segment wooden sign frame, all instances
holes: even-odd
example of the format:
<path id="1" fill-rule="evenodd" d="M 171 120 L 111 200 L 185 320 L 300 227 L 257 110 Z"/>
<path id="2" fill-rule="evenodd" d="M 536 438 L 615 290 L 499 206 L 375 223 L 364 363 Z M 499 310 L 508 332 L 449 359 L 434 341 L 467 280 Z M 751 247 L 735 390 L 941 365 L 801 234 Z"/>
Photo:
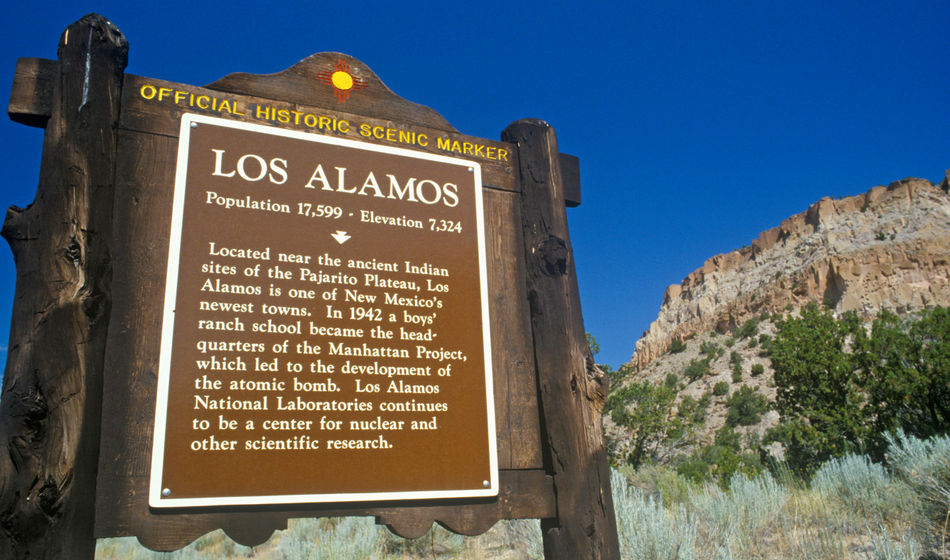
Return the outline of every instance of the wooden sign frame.
<path id="1" fill-rule="evenodd" d="M 17 260 L 17 288 L 0 413 L 0 511 L 0 556 L 12 558 L 93 557 L 96 537 L 135 536 L 152 550 L 173 550 L 218 527 L 246 546 L 263 543 L 290 518 L 370 514 L 401 536 L 413 538 L 426 534 L 434 521 L 460 534 L 479 535 L 501 519 L 540 518 L 547 558 L 620 558 L 600 419 L 607 381 L 594 364 L 585 338 L 564 206 L 580 203 L 576 158 L 559 153 L 553 128 L 539 120 L 521 120 L 505 128 L 500 142 L 462 135 L 433 110 L 396 97 L 362 62 L 338 53 L 317 53 L 281 73 L 263 76 L 234 73 L 203 88 L 124 74 L 129 46 L 117 28 L 102 16 L 89 15 L 68 27 L 59 43 L 58 60 L 19 59 L 8 111 L 13 120 L 46 129 L 37 198 L 28 209 L 10 208 L 2 230 Z M 149 508 L 147 502 L 162 304 L 159 295 L 164 287 L 177 129 L 184 112 L 195 112 L 383 144 L 401 144 L 408 149 L 477 158 L 481 165 L 486 224 L 499 481 L 497 497 L 361 503 L 236 506 L 225 509 L 188 508 L 163 511 Z M 315 79 L 346 67 L 352 79 L 348 98 L 336 87 L 314 88 Z"/>

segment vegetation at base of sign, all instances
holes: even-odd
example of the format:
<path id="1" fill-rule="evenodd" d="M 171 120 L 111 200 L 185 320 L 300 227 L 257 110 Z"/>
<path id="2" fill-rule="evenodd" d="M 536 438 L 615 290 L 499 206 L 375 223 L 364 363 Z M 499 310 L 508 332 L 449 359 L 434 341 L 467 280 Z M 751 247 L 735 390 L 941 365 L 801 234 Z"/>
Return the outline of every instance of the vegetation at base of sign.
<path id="1" fill-rule="evenodd" d="M 853 560 L 910 560 L 948 558 L 950 546 L 946 517 L 950 509 L 950 437 L 940 435 L 925 440 L 900 432 L 886 437 L 888 462 L 886 466 L 863 455 L 848 454 L 824 463 L 806 480 L 780 464 L 758 473 L 734 472 L 725 485 L 690 481 L 667 466 L 647 465 L 635 470 L 627 466 L 612 471 L 611 480 L 622 558 L 626 560 L 770 559 Z M 462 538 L 436 526 L 420 539 L 408 540 L 395 537 L 368 518 L 325 519 L 291 520 L 288 530 L 276 533 L 266 544 L 253 548 L 236 545 L 220 531 L 205 536 L 181 551 L 160 554 L 140 548 L 134 538 L 99 540 L 97 552 L 98 559 L 174 559 L 185 560 L 237 558 L 284 559 L 472 560 L 543 559 L 539 523 L 535 520 L 503 521 L 480 537 Z"/>
<path id="2" fill-rule="evenodd" d="M 96 559 L 103 560 L 211 560 L 245 558 L 284 560 L 389 560 L 456 559 L 543 560 L 543 551 L 539 520 L 501 521 L 483 535 L 476 537 L 464 537 L 452 533 L 437 525 L 420 539 L 404 539 L 394 535 L 368 517 L 347 517 L 349 518 L 295 519 L 288 521 L 288 530 L 276 532 L 266 543 L 253 548 L 239 545 L 230 540 L 224 532 L 219 530 L 204 536 L 181 550 L 165 553 L 150 551 L 140 546 L 134 537 L 101 539 L 97 542 Z"/>

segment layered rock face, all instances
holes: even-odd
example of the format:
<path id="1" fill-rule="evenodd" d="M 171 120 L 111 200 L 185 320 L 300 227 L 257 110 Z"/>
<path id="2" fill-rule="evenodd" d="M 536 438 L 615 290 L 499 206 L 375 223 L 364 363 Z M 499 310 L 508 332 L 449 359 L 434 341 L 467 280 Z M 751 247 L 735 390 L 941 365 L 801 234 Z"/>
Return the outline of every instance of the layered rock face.
<path id="1" fill-rule="evenodd" d="M 677 285 L 668 286 L 658 318 L 636 344 L 631 364 L 638 370 L 666 352 L 673 339 L 683 340 L 697 333 L 714 330 L 725 332 L 762 313 L 778 313 L 812 302 L 826 302 L 839 312 L 852 311 L 871 317 L 884 308 L 901 313 L 950 303 L 950 170 L 939 187 L 920 179 L 903 179 L 886 187 L 878 186 L 861 195 L 835 200 L 823 197 L 804 212 L 788 218 L 777 227 L 763 232 L 750 246 L 713 257 Z"/>

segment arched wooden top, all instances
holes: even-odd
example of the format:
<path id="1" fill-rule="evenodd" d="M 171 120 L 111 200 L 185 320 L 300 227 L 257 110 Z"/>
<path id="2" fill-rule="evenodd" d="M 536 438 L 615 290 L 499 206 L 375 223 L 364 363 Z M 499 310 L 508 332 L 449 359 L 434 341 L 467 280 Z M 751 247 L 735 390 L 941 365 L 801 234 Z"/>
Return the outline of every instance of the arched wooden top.
<path id="1" fill-rule="evenodd" d="M 392 92 L 368 66 L 352 56 L 335 52 L 324 52 L 311 55 L 283 71 L 271 74 L 232 73 L 206 86 L 211 89 L 238 94 L 261 97 L 312 106 L 322 107 L 367 116 L 415 124 L 451 132 L 458 131 L 432 108 L 406 100 Z"/>

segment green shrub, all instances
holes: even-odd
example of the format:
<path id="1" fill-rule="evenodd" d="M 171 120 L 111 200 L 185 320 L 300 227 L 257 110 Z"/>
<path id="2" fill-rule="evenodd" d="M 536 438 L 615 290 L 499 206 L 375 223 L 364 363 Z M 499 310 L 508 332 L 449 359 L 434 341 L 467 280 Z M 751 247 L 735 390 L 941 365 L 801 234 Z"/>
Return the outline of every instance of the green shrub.
<path id="1" fill-rule="evenodd" d="M 600 352 L 600 348 L 599 344 L 594 336 L 590 333 L 586 333 L 586 339 L 590 350 L 592 355 L 595 356 Z"/>
<path id="2" fill-rule="evenodd" d="M 669 352 L 674 354 L 682 352 L 686 350 L 686 346 L 685 342 L 677 339 L 673 339 L 670 344 Z"/>
<path id="3" fill-rule="evenodd" d="M 764 368 L 763 364 L 757 363 L 752 365 L 750 370 L 750 374 L 754 377 L 758 376 L 764 373 Z"/>
<path id="4" fill-rule="evenodd" d="M 749 319 L 736 331 L 735 335 L 740 339 L 744 339 L 754 337 L 758 334 L 760 320 L 757 316 Z"/>
<path id="5" fill-rule="evenodd" d="M 682 477 L 691 482 L 700 483 L 708 479 L 710 475 L 710 465 L 703 459 L 701 455 L 695 455 L 682 461 L 677 465 L 676 470 L 677 474 Z"/>
<path id="6" fill-rule="evenodd" d="M 667 388 L 674 389 L 676 388 L 679 381 L 679 377 L 673 373 L 668 373 L 665 379 L 664 384 Z"/>
<path id="7" fill-rule="evenodd" d="M 730 363 L 734 366 L 738 365 L 741 366 L 743 359 L 741 355 L 738 351 L 733 350 L 730 354 Z"/>
<path id="8" fill-rule="evenodd" d="M 707 356 L 711 359 L 717 358 L 723 351 L 721 347 L 717 343 L 710 341 L 701 343 L 700 352 L 701 353 Z"/>
<path id="9" fill-rule="evenodd" d="M 713 390 L 713 395 L 718 396 L 722 396 L 727 394 L 729 390 L 729 384 L 726 382 L 719 382 L 714 385 Z"/>
<path id="10" fill-rule="evenodd" d="M 882 461 L 887 447 L 884 435 L 900 429 L 921 439 L 950 432 L 950 385 L 946 381 L 950 365 L 950 309 L 940 307 L 920 312 L 916 317 L 902 318 L 885 311 L 879 313 L 869 334 L 855 313 L 847 313 L 836 319 L 832 312 L 811 304 L 803 307 L 799 316 L 782 321 L 772 346 L 771 362 L 777 389 L 776 406 L 784 421 L 768 436 L 785 446 L 788 459 L 809 472 L 824 461 L 860 449 L 875 461 Z"/>
<path id="11" fill-rule="evenodd" d="M 599 366 L 606 376 L 609 382 L 609 386 L 613 387 L 621 385 L 624 379 L 633 371 L 632 367 L 628 365 L 624 365 L 615 370 L 610 366 L 606 364 L 599 364 Z"/>
<path id="12" fill-rule="evenodd" d="M 730 355 L 730 361 L 732 368 L 732 378 L 733 382 L 740 382 L 742 378 L 742 367 L 743 359 L 741 355 L 736 351 L 732 351 Z"/>
<path id="13" fill-rule="evenodd" d="M 737 391 L 733 392 L 732 396 L 726 402 L 728 409 L 726 420 L 726 424 L 733 427 L 738 425 L 745 426 L 756 424 L 761 420 L 761 416 L 767 409 L 768 403 L 765 397 L 758 393 L 757 389 L 744 385 Z"/>
<path id="14" fill-rule="evenodd" d="M 673 405 L 676 395 L 675 390 L 664 385 L 656 385 L 647 381 L 629 383 L 610 391 L 605 402 L 604 411 L 615 423 L 629 430 L 629 445 L 621 455 L 613 459 L 618 462 L 625 462 L 637 468 L 646 460 L 652 458 L 658 445 L 674 434 L 679 434 L 683 432 L 682 422 L 673 416 Z"/>
<path id="15" fill-rule="evenodd" d="M 704 422 L 706 417 L 706 412 L 711 401 L 705 394 L 699 401 L 688 395 L 687 395 L 679 402 L 677 415 L 685 421 L 692 424 L 700 424 Z"/>
<path id="16" fill-rule="evenodd" d="M 710 372 L 709 360 L 692 360 L 688 365 L 684 372 L 684 374 L 691 382 L 699 379 L 706 375 Z"/>

